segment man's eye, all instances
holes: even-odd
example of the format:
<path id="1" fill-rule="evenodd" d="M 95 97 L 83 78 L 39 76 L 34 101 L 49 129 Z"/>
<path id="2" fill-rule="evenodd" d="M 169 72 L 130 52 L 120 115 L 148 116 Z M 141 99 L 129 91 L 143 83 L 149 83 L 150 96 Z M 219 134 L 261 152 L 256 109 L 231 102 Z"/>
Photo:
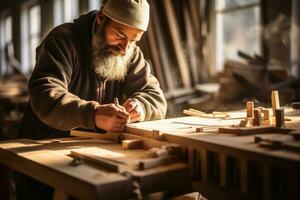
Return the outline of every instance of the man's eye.
<path id="1" fill-rule="evenodd" d="M 117 38 L 122 39 L 124 38 L 124 36 L 120 34 L 117 33 L 116 36 Z"/>

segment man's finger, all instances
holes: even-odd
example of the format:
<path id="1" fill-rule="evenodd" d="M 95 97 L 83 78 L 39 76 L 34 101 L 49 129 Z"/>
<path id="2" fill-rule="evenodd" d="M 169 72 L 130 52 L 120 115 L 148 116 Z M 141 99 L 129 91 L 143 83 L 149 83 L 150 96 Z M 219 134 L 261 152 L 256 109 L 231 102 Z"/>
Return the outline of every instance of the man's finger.
<path id="1" fill-rule="evenodd" d="M 141 118 L 139 115 L 138 116 L 132 117 L 130 119 L 130 123 L 132 123 L 140 120 Z"/>
<path id="2" fill-rule="evenodd" d="M 130 116 L 131 115 L 127 112 L 122 111 L 118 111 L 117 116 L 117 117 L 128 120 Z"/>
<path id="3" fill-rule="evenodd" d="M 124 106 L 127 112 L 131 112 L 132 110 L 136 108 L 137 104 L 137 101 L 133 99 L 129 99 L 127 100 L 126 100 L 123 106 Z"/>
<path id="4" fill-rule="evenodd" d="M 121 127 L 115 127 L 110 130 L 110 131 L 115 132 L 120 132 L 124 130 L 124 126 L 119 126 Z"/>

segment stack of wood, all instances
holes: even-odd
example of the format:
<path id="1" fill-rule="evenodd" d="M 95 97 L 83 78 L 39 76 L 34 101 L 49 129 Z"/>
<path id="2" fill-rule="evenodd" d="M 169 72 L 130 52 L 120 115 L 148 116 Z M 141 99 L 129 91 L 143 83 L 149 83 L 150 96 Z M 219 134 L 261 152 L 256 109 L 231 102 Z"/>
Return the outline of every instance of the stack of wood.
<path id="1" fill-rule="evenodd" d="M 279 67 L 269 66 L 264 59 L 256 55 L 253 57 L 242 52 L 239 52 L 240 57 L 244 58 L 246 62 L 230 60 L 226 61 L 224 68 L 224 72 L 220 74 L 220 84 L 219 97 L 225 100 L 233 100 L 254 99 L 254 98 L 264 102 L 269 102 L 270 96 L 272 90 L 278 90 L 284 95 L 281 95 L 281 102 L 287 103 L 292 101 L 294 97 L 294 90 L 290 87 L 293 83 L 293 81 L 300 82 L 297 80 L 292 80 L 290 85 L 291 78 L 288 73 L 287 68 Z"/>
<path id="2" fill-rule="evenodd" d="M 205 57 L 205 43 L 203 42 L 206 36 L 207 28 L 208 8 L 208 4 L 206 0 L 178 1 L 163 0 L 161 1 L 149 0 L 151 11 L 150 23 L 145 36 L 140 45 L 144 53 L 147 60 L 149 61 L 154 73 L 158 79 L 165 94 L 167 99 L 171 99 L 193 94 L 194 92 L 193 86 L 206 78 L 207 78 L 209 70 L 203 58 Z"/>

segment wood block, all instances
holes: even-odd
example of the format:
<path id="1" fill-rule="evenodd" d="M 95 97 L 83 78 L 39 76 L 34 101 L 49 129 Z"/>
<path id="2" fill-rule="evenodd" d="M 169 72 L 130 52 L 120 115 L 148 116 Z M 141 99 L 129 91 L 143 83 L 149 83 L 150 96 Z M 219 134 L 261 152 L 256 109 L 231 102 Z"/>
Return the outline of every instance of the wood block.
<path id="1" fill-rule="evenodd" d="M 139 149 L 143 148 L 143 141 L 139 139 L 128 139 L 126 140 L 122 140 L 122 148 L 127 150 L 130 149 Z"/>
<path id="2" fill-rule="evenodd" d="M 270 112 L 270 110 L 265 108 L 261 108 L 262 119 L 261 120 L 261 125 L 266 126 L 270 126 L 271 124 L 272 118 Z"/>
<path id="3" fill-rule="evenodd" d="M 261 109 L 254 109 L 254 113 L 253 126 L 260 126 L 261 124 Z"/>
<path id="4" fill-rule="evenodd" d="M 239 125 L 239 127 L 253 127 L 253 118 L 247 118 L 243 120 L 242 119 Z"/>
<path id="5" fill-rule="evenodd" d="M 262 107 L 261 112 L 263 115 L 263 119 L 266 120 L 270 120 L 271 118 L 271 114 L 269 109 L 263 108 Z"/>
<path id="6" fill-rule="evenodd" d="M 276 109 L 275 112 L 275 126 L 278 127 L 285 127 L 284 113 L 284 109 Z"/>
<path id="7" fill-rule="evenodd" d="M 296 102 L 292 103 L 292 108 L 295 109 L 300 109 L 300 102 Z"/>
<path id="8" fill-rule="evenodd" d="M 165 145 L 161 147 L 167 151 L 169 155 L 177 154 L 178 155 L 182 155 L 181 148 L 179 145 L 175 144 L 171 144 L 169 145 Z"/>
<path id="9" fill-rule="evenodd" d="M 272 91 L 271 95 L 271 99 L 273 112 L 273 116 L 275 116 L 275 110 L 280 108 L 279 94 L 278 91 Z"/>
<path id="10" fill-rule="evenodd" d="M 155 158 L 149 158 L 140 160 L 138 164 L 140 170 L 143 170 L 152 168 L 157 167 L 164 165 L 176 163 L 181 161 L 180 157 L 176 155 L 166 155 L 164 156 L 163 156 Z"/>
<path id="11" fill-rule="evenodd" d="M 166 149 L 162 148 L 152 148 L 148 151 L 147 152 L 147 158 L 155 158 L 168 155 L 168 151 Z"/>
<path id="12" fill-rule="evenodd" d="M 247 101 L 246 104 L 247 118 L 251 118 L 252 117 L 253 119 L 254 115 L 254 102 L 252 101 Z"/>

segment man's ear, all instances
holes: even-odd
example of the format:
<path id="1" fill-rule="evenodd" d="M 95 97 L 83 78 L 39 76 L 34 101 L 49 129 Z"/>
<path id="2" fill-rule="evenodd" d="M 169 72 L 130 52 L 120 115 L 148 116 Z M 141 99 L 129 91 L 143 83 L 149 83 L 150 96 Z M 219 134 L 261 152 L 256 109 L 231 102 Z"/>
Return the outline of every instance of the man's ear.
<path id="1" fill-rule="evenodd" d="M 99 26 L 102 20 L 103 20 L 105 16 L 102 11 L 101 9 L 100 12 L 99 10 L 96 16 L 96 21 Z"/>

